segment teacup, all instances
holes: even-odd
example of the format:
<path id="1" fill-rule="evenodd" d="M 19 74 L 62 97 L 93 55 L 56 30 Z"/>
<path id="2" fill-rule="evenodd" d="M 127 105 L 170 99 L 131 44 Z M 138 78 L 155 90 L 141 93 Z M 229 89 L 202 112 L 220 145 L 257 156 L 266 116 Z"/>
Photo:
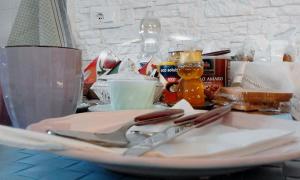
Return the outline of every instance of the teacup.
<path id="1" fill-rule="evenodd" d="M 110 96 L 112 109 L 116 110 L 135 109 L 148 109 L 153 108 L 153 106 L 155 91 L 157 82 L 153 80 L 110 80 L 108 81 L 110 88 Z"/>

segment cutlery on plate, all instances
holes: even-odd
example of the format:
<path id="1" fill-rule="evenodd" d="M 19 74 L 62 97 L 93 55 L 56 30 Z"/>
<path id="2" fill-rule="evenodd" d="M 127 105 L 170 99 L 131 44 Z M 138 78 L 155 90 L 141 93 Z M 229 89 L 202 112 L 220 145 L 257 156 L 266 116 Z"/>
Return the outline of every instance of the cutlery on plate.
<path id="1" fill-rule="evenodd" d="M 232 106 L 233 105 L 229 104 L 201 114 L 197 116 L 193 115 L 183 117 L 175 121 L 175 125 L 173 125 L 158 133 L 144 140 L 140 143 L 129 148 L 122 154 L 125 156 L 140 156 L 152 150 L 157 147 L 170 141 L 177 137 L 186 133 L 193 129 L 205 126 L 213 123 L 220 119 L 220 118 L 226 114 L 231 111 Z"/>
<path id="2" fill-rule="evenodd" d="M 173 120 L 180 117 L 184 115 L 184 110 L 180 109 L 169 109 L 165 110 L 157 111 L 141 115 L 136 117 L 131 121 L 128 122 L 118 129 L 110 133 L 100 133 L 94 132 L 96 133 L 78 131 L 70 130 L 57 130 L 51 129 L 47 130 L 47 133 L 51 135 L 55 135 L 68 138 L 84 141 L 95 144 L 110 147 L 127 147 L 130 142 L 126 136 L 126 133 L 129 128 L 135 125 L 142 125 L 153 124 L 165 121 Z"/>

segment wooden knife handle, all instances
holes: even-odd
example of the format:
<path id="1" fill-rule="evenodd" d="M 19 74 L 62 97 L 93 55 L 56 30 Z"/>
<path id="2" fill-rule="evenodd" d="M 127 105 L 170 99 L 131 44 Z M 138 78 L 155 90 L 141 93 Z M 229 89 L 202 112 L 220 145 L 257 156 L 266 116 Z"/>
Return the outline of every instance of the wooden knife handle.
<path id="1" fill-rule="evenodd" d="M 202 115 L 203 114 L 205 113 L 198 113 L 194 114 L 183 117 L 180 118 L 173 122 L 176 124 L 177 124 L 188 121 L 193 120 Z"/>
<path id="2" fill-rule="evenodd" d="M 232 106 L 231 104 L 223 106 L 222 106 L 212 110 L 205 113 L 199 113 L 192 115 L 180 118 L 173 122 L 176 124 L 181 124 L 188 123 L 192 122 L 196 124 L 202 122 L 206 121 L 206 120 L 211 118 L 215 116 L 217 116 L 221 114 L 225 114 L 231 110 Z"/>
<path id="3" fill-rule="evenodd" d="M 184 110 L 180 109 L 169 109 L 165 110 L 157 111 L 141 115 L 134 118 L 134 121 L 137 122 L 147 121 L 153 119 L 159 118 L 172 116 L 177 114 L 181 114 L 184 113 Z"/>

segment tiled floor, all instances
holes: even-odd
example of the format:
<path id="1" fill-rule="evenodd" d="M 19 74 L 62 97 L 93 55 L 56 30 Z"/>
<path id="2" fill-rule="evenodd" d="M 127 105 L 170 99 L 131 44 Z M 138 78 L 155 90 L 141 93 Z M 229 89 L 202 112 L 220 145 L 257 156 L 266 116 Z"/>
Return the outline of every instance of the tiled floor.
<path id="1" fill-rule="evenodd" d="M 134 180 L 143 179 L 162 180 L 175 179 L 166 177 L 160 178 L 150 178 L 149 176 L 139 177 L 125 175 L 108 171 L 93 163 L 59 156 L 47 153 L 13 148 L 4 146 L 0 146 L 0 180 L 112 180 Z M 300 179 L 300 161 L 295 160 L 280 164 L 261 167 L 234 174 L 207 178 L 202 178 L 196 177 L 191 179 L 221 180 L 275 180 L 291 180 Z"/>

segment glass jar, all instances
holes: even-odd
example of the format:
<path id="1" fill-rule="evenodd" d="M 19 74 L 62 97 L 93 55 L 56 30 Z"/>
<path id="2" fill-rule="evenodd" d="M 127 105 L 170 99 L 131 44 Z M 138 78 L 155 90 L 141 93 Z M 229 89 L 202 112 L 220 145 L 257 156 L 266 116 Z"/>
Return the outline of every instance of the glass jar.
<path id="1" fill-rule="evenodd" d="M 178 74 L 181 78 L 178 88 L 177 93 L 179 99 L 184 99 L 188 101 L 194 108 L 198 108 L 203 106 L 205 102 L 204 87 L 204 85 L 201 79 L 201 77 L 203 74 L 203 70 L 202 51 L 198 50 L 194 51 L 187 51 L 181 52 L 180 59 L 178 65 Z"/>

